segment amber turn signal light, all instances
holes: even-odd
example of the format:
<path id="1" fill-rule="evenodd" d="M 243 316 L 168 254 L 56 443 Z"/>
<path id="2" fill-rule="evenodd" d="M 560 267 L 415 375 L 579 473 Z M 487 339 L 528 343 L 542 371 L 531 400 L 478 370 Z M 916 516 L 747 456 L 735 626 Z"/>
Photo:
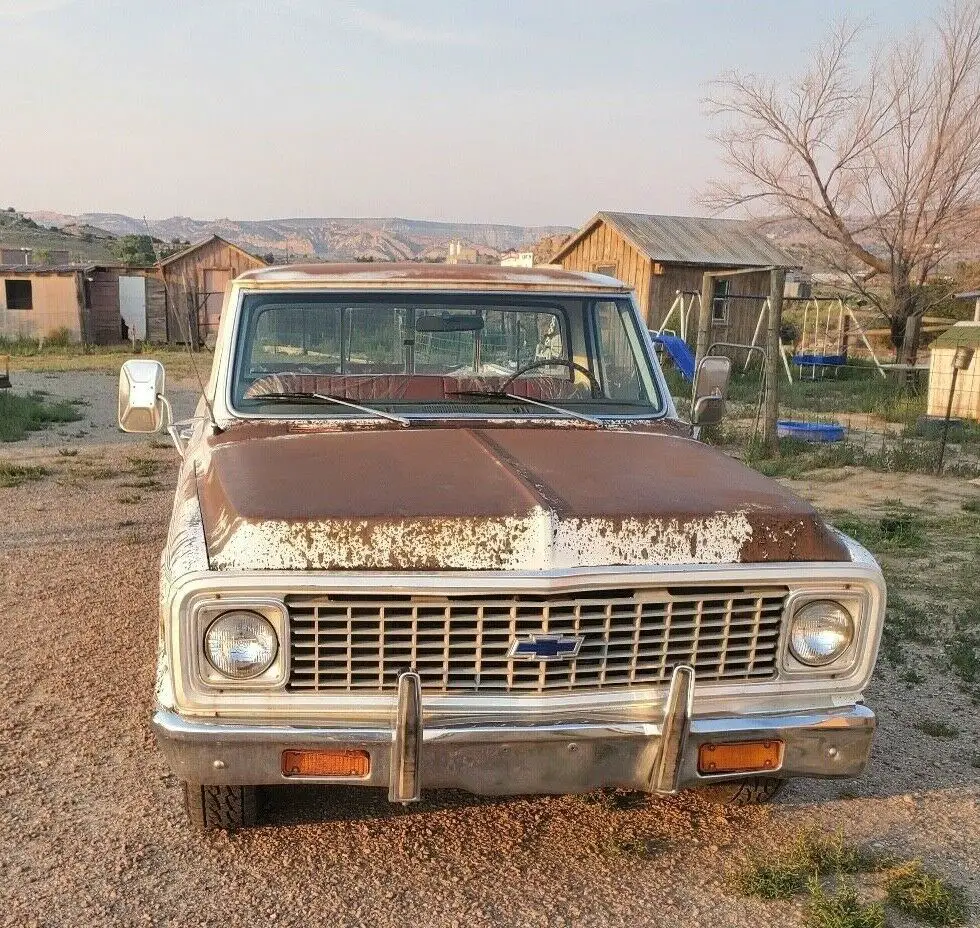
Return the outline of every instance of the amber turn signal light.
<path id="1" fill-rule="evenodd" d="M 370 756 L 367 751 L 359 750 L 290 750 L 282 752 L 281 761 L 282 774 L 287 777 L 366 777 L 370 770 Z"/>
<path id="2" fill-rule="evenodd" d="M 781 740 L 767 740 L 724 743 L 707 743 L 700 746 L 698 760 L 698 772 L 704 774 L 712 774 L 774 770 L 781 766 L 784 744 Z"/>

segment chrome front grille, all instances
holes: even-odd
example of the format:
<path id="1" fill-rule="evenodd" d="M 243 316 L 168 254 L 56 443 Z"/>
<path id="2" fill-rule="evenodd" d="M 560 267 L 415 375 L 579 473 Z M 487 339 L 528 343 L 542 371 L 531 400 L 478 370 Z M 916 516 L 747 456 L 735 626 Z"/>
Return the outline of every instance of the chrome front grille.
<path id="1" fill-rule="evenodd" d="M 461 694 L 479 692 L 536 694 L 653 685 L 667 681 L 675 665 L 691 664 L 699 682 L 764 680 L 774 677 L 787 588 L 680 588 L 662 589 L 615 589 L 544 595 L 519 594 L 446 596 L 290 595 L 286 601 L 289 613 L 291 660 L 289 688 L 297 692 L 394 692 L 398 673 L 415 668 L 426 691 Z M 507 657 L 513 641 L 540 634 L 582 637 L 577 657 L 550 661 Z"/>

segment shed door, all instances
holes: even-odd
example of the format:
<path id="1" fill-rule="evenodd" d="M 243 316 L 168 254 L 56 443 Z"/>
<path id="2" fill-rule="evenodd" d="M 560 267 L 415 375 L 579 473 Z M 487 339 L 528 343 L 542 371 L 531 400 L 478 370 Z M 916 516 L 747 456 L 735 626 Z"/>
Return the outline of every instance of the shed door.
<path id="1" fill-rule="evenodd" d="M 230 269 L 204 269 L 203 274 L 203 310 L 201 314 L 201 319 L 203 330 L 201 334 L 205 338 L 209 335 L 213 336 L 216 332 L 220 317 L 225 288 L 231 279 L 232 273 Z"/>
<path id="2" fill-rule="evenodd" d="M 142 341 L 146 339 L 146 298 L 145 279 L 141 276 L 120 276 L 118 281 L 120 314 L 128 329 L 128 336 Z"/>

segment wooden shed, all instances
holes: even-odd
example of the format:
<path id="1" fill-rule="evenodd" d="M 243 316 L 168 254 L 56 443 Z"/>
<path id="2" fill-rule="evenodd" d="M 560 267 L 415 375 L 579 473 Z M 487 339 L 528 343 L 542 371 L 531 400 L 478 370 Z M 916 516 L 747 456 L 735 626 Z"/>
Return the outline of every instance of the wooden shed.
<path id="1" fill-rule="evenodd" d="M 798 263 L 746 222 L 728 219 L 682 217 L 603 211 L 598 213 L 564 244 L 551 261 L 567 269 L 601 273 L 618 278 L 634 288 L 637 300 L 650 328 L 657 330 L 675 307 L 670 327 L 677 331 L 681 329 L 677 302 L 682 301 L 686 318 L 685 333 L 696 333 L 703 273 L 711 271 L 749 271 L 728 278 L 716 279 L 711 299 L 713 324 L 710 340 L 746 344 L 752 340 L 762 306 L 770 291 L 770 267 L 798 267 Z"/>
<path id="2" fill-rule="evenodd" d="M 151 273 L 163 285 L 148 303 L 147 311 L 148 337 L 149 341 L 186 342 L 189 338 L 196 343 L 203 343 L 214 336 L 220 316 L 225 288 L 230 281 L 245 271 L 267 266 L 265 261 L 217 235 L 212 236 L 160 261 Z"/>
<path id="3" fill-rule="evenodd" d="M 0 265 L 0 336 L 7 338 L 43 339 L 55 336 L 76 343 L 86 340 L 85 319 L 86 315 L 85 278 L 88 267 L 80 265 L 41 266 L 19 265 Z"/>
<path id="4" fill-rule="evenodd" d="M 927 414 L 936 417 L 944 417 L 950 402 L 950 392 L 953 388 L 952 403 L 950 407 L 951 416 L 980 422 L 980 320 L 971 322 L 957 322 L 931 344 L 930 359 Z M 972 349 L 973 353 L 968 368 L 957 372 L 955 383 L 953 379 L 954 359 L 958 348 Z"/>

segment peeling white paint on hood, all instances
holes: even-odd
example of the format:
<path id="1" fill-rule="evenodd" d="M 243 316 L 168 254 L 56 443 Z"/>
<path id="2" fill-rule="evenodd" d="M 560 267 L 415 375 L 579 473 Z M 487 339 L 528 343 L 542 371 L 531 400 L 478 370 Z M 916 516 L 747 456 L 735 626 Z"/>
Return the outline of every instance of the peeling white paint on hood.
<path id="1" fill-rule="evenodd" d="M 292 570 L 353 569 L 551 570 L 568 568 L 632 565 L 641 566 L 736 563 L 753 532 L 745 511 L 687 520 L 652 518 L 648 519 L 560 518 L 537 506 L 527 517 L 393 520 L 380 522 L 361 520 L 314 520 L 307 522 L 230 520 L 212 540 L 211 561 L 215 570 L 242 569 Z"/>

